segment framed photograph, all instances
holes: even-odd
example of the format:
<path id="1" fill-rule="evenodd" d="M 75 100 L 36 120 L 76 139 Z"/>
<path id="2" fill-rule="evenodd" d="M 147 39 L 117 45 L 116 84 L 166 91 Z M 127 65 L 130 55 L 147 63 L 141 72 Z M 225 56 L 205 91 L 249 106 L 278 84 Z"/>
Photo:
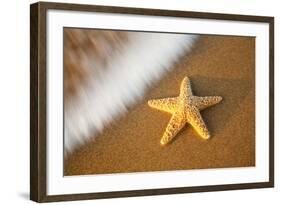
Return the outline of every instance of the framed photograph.
<path id="1" fill-rule="evenodd" d="M 40 2 L 31 5 L 30 32 L 31 91 L 30 186 L 30 198 L 36 202 L 43 202 L 184 193 L 274 187 L 274 21 L 273 17 L 163 10 Z"/>

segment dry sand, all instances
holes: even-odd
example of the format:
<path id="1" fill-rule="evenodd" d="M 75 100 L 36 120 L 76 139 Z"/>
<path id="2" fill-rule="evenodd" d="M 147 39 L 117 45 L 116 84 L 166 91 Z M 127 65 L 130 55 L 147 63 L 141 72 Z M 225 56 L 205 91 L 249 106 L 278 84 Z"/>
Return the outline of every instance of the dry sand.
<path id="1" fill-rule="evenodd" d="M 69 155 L 64 164 L 64 175 L 77 175 L 111 173 L 155 171 L 166 170 L 179 170 L 211 168 L 255 166 L 255 46 L 255 38 L 245 37 L 202 36 L 191 53 L 180 61 L 173 70 L 169 73 L 148 92 L 143 101 L 131 109 L 129 113 L 114 123 L 95 139 L 82 146 Z M 184 128 L 170 144 L 164 147 L 160 146 L 160 140 L 171 115 L 151 108 L 147 104 L 148 99 L 178 96 L 180 83 L 185 75 L 189 76 L 191 80 L 194 94 L 199 96 L 218 95 L 224 97 L 222 102 L 201 112 L 203 118 L 211 134 L 212 138 L 206 141 L 200 138 L 198 134 L 187 124 Z"/>

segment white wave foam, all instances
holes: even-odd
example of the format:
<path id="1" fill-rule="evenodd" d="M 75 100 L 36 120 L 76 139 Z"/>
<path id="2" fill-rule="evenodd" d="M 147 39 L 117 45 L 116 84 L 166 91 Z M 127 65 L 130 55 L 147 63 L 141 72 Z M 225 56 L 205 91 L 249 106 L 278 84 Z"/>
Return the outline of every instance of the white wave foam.
<path id="1" fill-rule="evenodd" d="M 173 67 L 172 65 L 182 56 L 190 50 L 197 36 L 188 34 L 145 33 L 137 33 L 130 35 L 129 42 L 122 46 L 101 72 L 97 75 L 89 76 L 89 80 L 86 85 L 79 92 L 79 96 L 72 101 L 65 111 L 65 134 L 64 145 L 67 152 L 71 152 L 76 146 L 84 142 L 90 137 L 94 137 L 97 132 L 101 132 L 106 126 L 119 116 L 127 112 L 127 107 L 132 105 L 144 95 L 150 85 L 156 82 L 168 71 Z M 94 62 L 88 62 L 87 65 L 93 68 Z"/>

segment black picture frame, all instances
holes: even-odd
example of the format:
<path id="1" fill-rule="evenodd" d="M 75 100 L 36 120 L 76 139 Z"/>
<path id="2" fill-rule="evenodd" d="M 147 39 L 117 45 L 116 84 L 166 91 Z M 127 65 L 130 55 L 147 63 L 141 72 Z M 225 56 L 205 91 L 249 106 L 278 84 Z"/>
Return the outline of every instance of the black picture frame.
<path id="1" fill-rule="evenodd" d="M 179 11 L 134 8 L 116 7 L 90 5 L 72 4 L 58 3 L 38 2 L 30 6 L 30 199 L 37 202 L 51 202 L 56 201 L 79 200 L 105 198 L 124 197 L 182 193 L 201 192 L 259 188 L 274 187 L 274 17 L 256 16 L 225 14 Z M 47 130 L 46 121 L 47 112 L 46 89 L 47 89 L 46 80 L 46 13 L 50 9 L 76 11 L 115 13 L 161 16 L 208 19 L 256 22 L 263 22 L 269 24 L 269 79 L 270 84 L 269 89 L 269 112 L 270 110 L 269 123 L 270 132 L 269 135 L 269 181 L 265 182 L 204 186 L 155 189 L 95 193 L 60 195 L 47 195 L 46 190 L 47 167 L 46 152 L 46 134 Z"/>

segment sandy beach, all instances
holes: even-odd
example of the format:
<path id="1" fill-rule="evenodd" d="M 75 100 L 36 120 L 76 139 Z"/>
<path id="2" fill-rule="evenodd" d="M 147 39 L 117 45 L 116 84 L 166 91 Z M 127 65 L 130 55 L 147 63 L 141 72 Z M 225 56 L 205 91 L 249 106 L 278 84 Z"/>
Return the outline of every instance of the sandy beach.
<path id="1" fill-rule="evenodd" d="M 195 169 L 237 167 L 255 166 L 255 38 L 246 37 L 201 36 L 191 53 L 182 58 L 166 76 L 150 88 L 143 100 L 130 109 L 126 115 L 117 120 L 92 140 L 77 149 L 64 160 L 64 175 L 82 175 L 116 173 Z M 171 115 L 151 108 L 147 104 L 147 100 L 152 99 L 176 96 L 179 94 L 179 86 L 185 75 L 190 77 L 194 94 L 198 96 L 207 96 L 218 95 L 224 97 L 222 102 L 201 112 L 203 118 L 211 134 L 211 140 L 202 140 L 190 125 L 186 125 L 171 143 L 166 146 L 160 146 L 160 141 Z"/>

